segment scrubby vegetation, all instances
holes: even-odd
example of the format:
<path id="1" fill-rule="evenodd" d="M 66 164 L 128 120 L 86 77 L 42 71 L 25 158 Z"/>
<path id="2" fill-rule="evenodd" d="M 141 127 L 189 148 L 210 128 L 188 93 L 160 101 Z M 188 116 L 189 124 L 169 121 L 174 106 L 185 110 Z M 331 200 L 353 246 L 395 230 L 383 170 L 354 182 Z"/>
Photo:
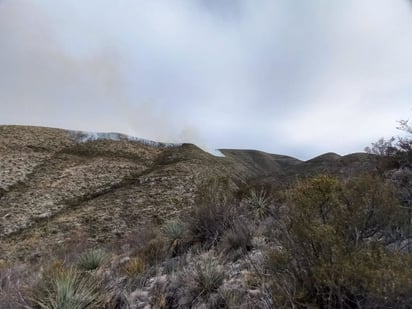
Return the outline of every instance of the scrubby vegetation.
<path id="1" fill-rule="evenodd" d="M 288 212 L 285 219 L 278 225 L 281 229 L 279 241 L 280 249 L 271 252 L 266 261 L 266 265 L 273 278 L 270 283 L 275 302 L 287 306 L 297 306 L 298 304 L 315 305 L 321 308 L 375 308 L 379 306 L 399 307 L 411 305 L 410 300 L 402 297 L 406 290 L 412 291 L 412 286 L 401 278 L 410 278 L 411 259 L 408 253 L 397 249 L 389 249 L 388 246 L 397 242 L 405 227 L 405 210 L 397 204 L 392 187 L 375 176 L 367 175 L 348 181 L 341 181 L 329 176 L 322 175 L 300 182 L 288 192 Z"/>
<path id="2" fill-rule="evenodd" d="M 412 304 L 412 256 L 409 251 L 409 232 L 408 209 L 402 206 L 398 196 L 399 188 L 378 174 L 370 174 L 350 179 L 342 179 L 328 175 L 319 175 L 298 181 L 281 192 L 252 191 L 245 199 L 235 199 L 235 193 L 215 179 L 198 190 L 213 188 L 214 194 L 208 198 L 203 191 L 198 206 L 187 213 L 158 227 L 152 226 L 153 232 L 148 240 L 146 235 L 134 236 L 129 251 L 107 253 L 102 249 L 92 249 L 80 253 L 77 262 L 68 266 L 63 262 L 53 269 L 39 270 L 37 279 L 30 278 L 32 287 L 21 285 L 22 298 L 13 300 L 16 306 L 25 304 L 34 308 L 129 308 L 127 303 L 152 305 L 157 308 L 187 308 L 205 305 L 211 308 L 239 307 L 322 308 L 409 308 Z M 3 277 L 2 294 L 7 293 Z M 1 301 L 12 301 L 2 296 Z M 270 194 L 278 196 L 270 200 Z M 260 211 L 270 208 L 274 211 Z"/>
<path id="3" fill-rule="evenodd" d="M 369 151 L 381 156 L 376 170 L 351 177 L 321 173 L 299 178 L 292 182 L 260 186 L 258 181 L 239 184 L 234 179 L 213 177 L 198 185 L 194 207 L 177 213 L 170 220 L 140 223 L 136 221 L 136 229 L 112 243 L 86 249 L 71 247 L 61 257 L 50 253 L 49 264 L 42 262 L 24 266 L 0 260 L 0 308 L 251 308 L 412 308 L 412 233 L 411 207 L 412 203 L 411 140 L 403 139 L 375 143 Z M 407 124 L 402 127 L 410 133 Z"/>

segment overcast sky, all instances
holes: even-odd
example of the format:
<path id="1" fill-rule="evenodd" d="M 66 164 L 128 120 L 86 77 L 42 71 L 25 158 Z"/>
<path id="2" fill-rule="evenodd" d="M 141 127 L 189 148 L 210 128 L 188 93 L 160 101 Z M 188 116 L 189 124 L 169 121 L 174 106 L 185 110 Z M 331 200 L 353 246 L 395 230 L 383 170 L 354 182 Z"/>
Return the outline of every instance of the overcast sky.
<path id="1" fill-rule="evenodd" d="M 359 151 L 382 136 L 389 137 L 398 133 L 395 128 L 399 119 L 408 119 L 412 114 L 412 4 L 406 0 L 92 0 L 0 0 L 0 124 L 30 124 L 91 131 L 120 132 L 165 142 L 191 142 L 211 148 L 245 148 L 290 155 L 305 159 L 330 151 L 342 154 Z"/>

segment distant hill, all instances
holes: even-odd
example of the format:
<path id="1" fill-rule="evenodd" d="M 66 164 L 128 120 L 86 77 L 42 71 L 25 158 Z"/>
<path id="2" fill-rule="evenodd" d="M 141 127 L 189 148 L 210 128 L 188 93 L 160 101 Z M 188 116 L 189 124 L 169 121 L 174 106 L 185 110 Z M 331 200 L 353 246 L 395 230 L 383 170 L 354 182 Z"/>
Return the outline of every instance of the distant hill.
<path id="1" fill-rule="evenodd" d="M 376 158 L 370 154 L 361 153 L 344 156 L 328 153 L 307 161 L 301 161 L 292 157 L 251 150 L 222 149 L 223 157 L 216 157 L 191 144 L 164 144 L 131 137 L 115 133 L 97 134 L 41 127 L 23 126 L 0 126 L 0 256 L 25 259 L 65 243 L 70 242 L 72 234 L 83 233 L 91 243 L 105 242 L 116 237 L 122 237 L 135 226 L 150 221 L 161 222 L 194 205 L 195 193 L 199 184 L 211 177 L 229 177 L 235 185 L 251 181 L 264 184 L 288 182 L 298 177 L 323 172 L 346 176 L 373 169 Z"/>

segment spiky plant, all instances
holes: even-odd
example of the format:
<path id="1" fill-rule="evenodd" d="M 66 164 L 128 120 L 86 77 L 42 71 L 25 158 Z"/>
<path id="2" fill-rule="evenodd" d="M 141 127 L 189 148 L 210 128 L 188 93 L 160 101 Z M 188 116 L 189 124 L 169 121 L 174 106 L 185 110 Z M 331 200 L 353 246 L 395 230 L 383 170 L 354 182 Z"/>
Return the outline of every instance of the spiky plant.
<path id="1" fill-rule="evenodd" d="M 162 227 L 161 231 L 164 237 L 168 240 L 169 244 L 169 249 L 173 252 L 171 253 L 176 254 L 182 246 L 183 242 L 184 242 L 186 230 L 185 227 L 181 221 L 172 220 L 165 223 L 166 224 Z"/>
<path id="2" fill-rule="evenodd" d="M 88 271 L 93 270 L 94 270 L 100 267 L 107 261 L 108 257 L 107 253 L 104 250 L 100 249 L 91 249 L 87 251 L 86 251 L 80 255 L 77 265 L 78 265 L 79 269 Z"/>
<path id="3" fill-rule="evenodd" d="M 254 190 L 256 189 L 252 189 L 246 199 L 247 204 L 252 208 L 257 218 L 261 219 L 266 216 L 269 212 L 270 205 L 271 203 L 271 199 L 267 193 L 262 189 L 259 191 Z"/>
<path id="4" fill-rule="evenodd" d="M 183 239 L 185 234 L 185 228 L 182 223 L 182 222 L 176 220 L 172 220 L 165 223 L 161 230 L 163 235 L 169 240 L 172 242 Z"/>
<path id="5" fill-rule="evenodd" d="M 102 308 L 104 304 L 104 297 L 100 290 L 101 282 L 87 274 L 81 273 L 73 268 L 63 268 L 56 271 L 51 278 L 44 278 L 44 282 L 38 289 L 33 292 L 33 302 L 37 307 L 45 309 L 75 309 L 98 308 Z"/>

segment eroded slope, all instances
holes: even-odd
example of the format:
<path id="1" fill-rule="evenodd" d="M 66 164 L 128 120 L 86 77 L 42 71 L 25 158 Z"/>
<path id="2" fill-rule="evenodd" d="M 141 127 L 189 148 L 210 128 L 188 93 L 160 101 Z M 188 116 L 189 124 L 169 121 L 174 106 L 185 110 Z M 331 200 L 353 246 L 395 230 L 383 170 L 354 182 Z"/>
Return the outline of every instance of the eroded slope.
<path id="1" fill-rule="evenodd" d="M 136 141 L 122 141 L 100 140 L 78 143 L 68 131 L 44 128 L 8 126 L 0 128 L 1 149 L 0 181 L 3 185 L 0 200 L 0 255 L 25 257 L 27 251 L 44 252 L 47 247 L 61 245 L 70 240 L 77 233 L 85 233 L 91 241 L 107 241 L 114 237 L 120 237 L 135 226 L 151 220 L 165 220 L 186 207 L 193 205 L 194 192 L 197 185 L 206 175 L 223 173 L 224 169 L 219 168 L 215 158 L 192 145 L 184 145 L 173 147 L 152 146 Z"/>

